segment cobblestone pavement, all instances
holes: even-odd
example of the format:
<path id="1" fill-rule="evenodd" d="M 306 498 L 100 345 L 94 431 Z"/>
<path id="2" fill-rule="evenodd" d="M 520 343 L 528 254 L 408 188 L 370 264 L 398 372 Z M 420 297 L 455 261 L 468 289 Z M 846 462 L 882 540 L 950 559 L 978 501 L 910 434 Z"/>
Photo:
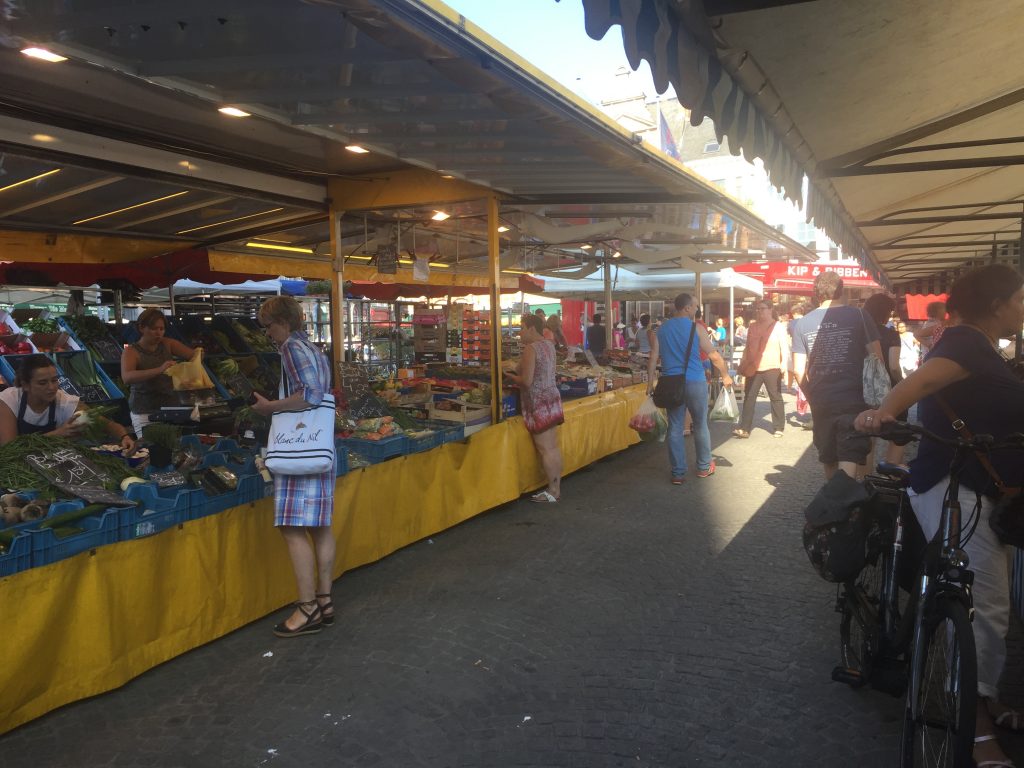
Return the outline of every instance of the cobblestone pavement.
<path id="1" fill-rule="evenodd" d="M 63 708 L 0 739 L 0 764 L 8 768 L 60 766 L 143 766 L 147 768 L 245 766 L 474 766 L 750 766 L 892 766 L 902 702 L 875 691 L 853 691 L 829 680 L 837 658 L 838 616 L 832 612 L 835 590 L 812 573 L 800 544 L 803 506 L 822 480 L 807 431 L 789 428 L 782 439 L 771 438 L 764 401 L 751 440 L 727 439 L 732 425 L 712 425 L 718 471 L 714 476 L 671 487 L 664 444 L 639 445 L 567 478 L 560 505 L 512 503 L 342 577 L 335 587 L 338 623 L 317 636 L 279 641 L 269 632 L 284 610 L 153 670 L 115 692 Z"/>

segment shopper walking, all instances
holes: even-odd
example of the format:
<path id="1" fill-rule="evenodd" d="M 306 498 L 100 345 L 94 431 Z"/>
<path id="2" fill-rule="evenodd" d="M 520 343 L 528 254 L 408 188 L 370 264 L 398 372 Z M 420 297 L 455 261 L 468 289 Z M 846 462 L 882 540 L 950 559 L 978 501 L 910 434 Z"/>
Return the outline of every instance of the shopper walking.
<path id="1" fill-rule="evenodd" d="M 652 346 L 652 341 L 654 337 L 654 331 L 651 327 L 651 319 L 650 315 L 645 313 L 639 317 L 639 325 L 636 338 L 636 353 L 646 356 L 650 354 Z"/>
<path id="2" fill-rule="evenodd" d="M 1012 372 L 999 351 L 999 340 L 1020 332 L 1024 321 L 1024 279 L 1016 270 L 994 263 L 968 273 L 954 283 L 949 300 L 963 323 L 946 328 L 921 367 L 896 386 L 877 410 L 865 410 L 856 419 L 856 427 L 871 433 L 918 401 L 922 426 L 942 438 L 955 438 L 952 414 L 974 434 L 990 434 L 998 442 L 1015 432 L 1024 432 L 1024 384 Z M 1013 548 L 1000 542 L 989 524 L 996 492 L 995 480 L 976 456 L 971 458 L 960 474 L 960 501 L 965 515 L 979 507 L 973 532 L 962 544 L 974 573 L 972 591 L 974 614 L 972 626 L 976 642 L 978 693 L 974 758 L 979 766 L 1010 766 L 995 737 L 996 725 L 1012 731 L 1024 730 L 1024 713 L 1016 712 L 999 702 L 999 685 L 1006 657 L 1005 639 L 1010 621 L 1009 585 Z M 911 465 L 911 504 L 928 540 L 936 534 L 947 489 L 953 449 L 923 437 Z M 1006 488 L 1024 486 L 1024 464 L 1018 451 L 992 451 L 986 458 Z"/>
<path id="3" fill-rule="evenodd" d="M 524 424 L 531 435 L 547 479 L 547 488 L 529 497 L 533 502 L 554 503 L 560 499 L 560 482 L 563 466 L 556 427 L 564 422 L 562 404 L 555 377 L 555 349 L 553 343 L 543 338 L 544 324 L 537 316 L 523 316 L 522 321 L 521 339 L 523 345 L 519 371 L 505 374 L 519 386 Z"/>
<path id="4" fill-rule="evenodd" d="M 813 424 L 813 440 L 827 480 L 839 468 L 852 478 L 857 476 L 871 449 L 871 438 L 852 430 L 848 416 L 861 412 L 866 406 L 863 395 L 863 366 L 866 355 L 873 354 L 882 359 L 876 326 L 859 308 L 846 306 L 842 280 L 835 272 L 825 271 L 814 280 L 814 292 L 820 306 L 795 323 L 793 338 L 794 372 L 810 406 Z"/>
<path id="5" fill-rule="evenodd" d="M 334 502 L 335 473 L 333 469 L 316 475 L 275 475 L 275 525 L 279 528 L 287 546 L 297 583 L 298 601 L 292 614 L 274 627 L 275 635 L 286 638 L 315 633 L 334 623 L 334 609 L 331 596 L 336 545 L 331 527 Z M 282 390 L 291 394 L 272 402 L 255 393 L 253 409 L 267 417 L 279 411 L 295 410 L 318 405 L 330 391 L 330 367 L 325 355 L 309 341 L 305 333 L 302 308 L 294 298 L 277 295 L 266 300 L 259 309 L 258 320 L 270 338 L 278 345 L 281 358 Z"/>
<path id="6" fill-rule="evenodd" d="M 773 429 L 772 436 L 781 439 L 785 425 L 785 407 L 782 395 L 782 371 L 790 357 L 789 338 L 785 325 L 774 318 L 772 305 L 764 300 L 754 305 L 755 319 L 749 327 L 747 343 L 738 370 L 745 376 L 742 414 L 739 427 L 733 431 L 734 436 L 744 439 L 750 436 L 756 404 L 762 386 L 766 389 L 770 401 Z"/>
<path id="7" fill-rule="evenodd" d="M 899 362 L 902 378 L 906 378 L 911 373 L 918 368 L 920 361 L 920 343 L 915 337 L 913 333 L 909 331 L 905 322 L 900 321 L 897 325 L 897 329 L 900 339 L 900 347 Z"/>
<path id="8" fill-rule="evenodd" d="M 701 352 L 705 353 L 721 374 L 724 386 L 730 387 L 733 383 L 725 363 L 707 335 L 696 327 L 694 317 L 697 306 L 690 294 L 682 293 L 674 298 L 675 316 L 663 323 L 653 341 L 648 370 L 648 394 L 654 393 L 657 364 L 661 361 L 661 376 L 682 376 L 682 390 L 685 396 L 682 404 L 668 409 L 668 448 L 671 467 L 671 482 L 676 485 L 684 484 L 687 467 L 684 431 L 684 414 L 688 412 L 692 420 L 698 478 L 708 477 L 716 471 L 716 465 L 711 453 L 710 436 L 708 425 L 708 384 L 701 358 Z M 686 351 L 689 346 L 690 352 L 687 358 Z"/>

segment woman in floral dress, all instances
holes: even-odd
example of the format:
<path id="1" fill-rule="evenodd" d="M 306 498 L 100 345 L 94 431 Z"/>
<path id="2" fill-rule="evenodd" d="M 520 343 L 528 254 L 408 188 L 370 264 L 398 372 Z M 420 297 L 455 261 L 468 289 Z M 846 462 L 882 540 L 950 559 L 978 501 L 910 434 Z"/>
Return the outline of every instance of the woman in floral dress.
<path id="1" fill-rule="evenodd" d="M 547 488 L 530 497 L 533 502 L 552 503 L 559 501 L 562 460 L 556 427 L 564 422 L 561 400 L 555 378 L 555 346 L 543 337 L 544 323 L 537 315 L 527 315 L 522 318 L 521 333 L 523 348 L 518 375 L 512 372 L 507 376 L 519 385 L 524 423 L 531 434 L 548 481 Z"/>

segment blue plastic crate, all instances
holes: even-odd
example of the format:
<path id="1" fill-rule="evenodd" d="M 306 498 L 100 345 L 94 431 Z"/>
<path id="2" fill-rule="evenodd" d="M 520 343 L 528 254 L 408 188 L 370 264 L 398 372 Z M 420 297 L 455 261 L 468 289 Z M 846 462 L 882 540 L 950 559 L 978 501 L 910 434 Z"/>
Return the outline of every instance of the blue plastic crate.
<path id="1" fill-rule="evenodd" d="M 106 544 L 116 543 L 119 539 L 119 509 L 111 508 L 95 516 L 88 517 L 71 524 L 83 532 L 59 538 L 52 528 L 36 528 L 29 531 L 32 547 L 32 567 L 48 565 Z M 66 512 L 82 509 L 86 504 L 80 500 L 57 502 L 51 505 L 47 519 Z"/>
<path id="2" fill-rule="evenodd" d="M 519 411 L 518 404 L 518 396 L 515 392 L 510 394 L 507 394 L 502 397 L 502 416 L 506 418 L 518 415 Z"/>
<path id="3" fill-rule="evenodd" d="M 60 329 L 68 334 L 79 350 L 89 349 L 93 354 L 97 362 L 116 363 L 120 362 L 123 344 L 116 339 L 107 326 L 105 337 L 97 341 L 107 342 L 110 346 L 103 352 L 108 352 L 106 357 L 90 343 L 86 343 L 71 327 L 66 317 L 57 317 L 56 321 Z M 116 357 L 112 355 L 116 352 Z"/>
<path id="4" fill-rule="evenodd" d="M 203 489 L 197 489 L 193 492 L 199 495 L 191 496 L 190 519 L 196 519 L 221 512 L 242 503 L 240 491 L 242 486 L 243 476 L 238 477 L 238 486 L 235 490 L 212 496 Z M 198 469 L 206 469 L 216 466 L 231 468 L 223 453 L 212 452 L 207 454 L 199 464 Z"/>
<path id="5" fill-rule="evenodd" d="M 0 578 L 12 575 L 32 567 L 32 546 L 31 537 L 28 532 L 22 531 L 14 537 L 6 552 L 0 554 Z"/>
<path id="6" fill-rule="evenodd" d="M 182 520 L 192 519 L 191 511 L 194 505 L 202 504 L 204 497 L 204 492 L 200 489 L 194 489 L 187 485 L 168 487 L 162 488 L 154 483 L 150 484 L 156 489 L 157 495 L 164 499 L 177 500 L 179 504 L 184 504 L 185 511 Z M 153 472 L 171 471 L 173 466 L 155 468 L 150 466 L 146 468 L 144 475 L 148 479 Z"/>
<path id="7" fill-rule="evenodd" d="M 169 489 L 158 489 L 154 483 L 137 483 L 131 485 L 125 493 L 126 498 L 132 501 L 139 502 L 139 506 L 119 508 L 119 540 L 124 541 L 136 539 L 155 534 L 175 526 L 189 518 L 189 491 L 183 488 Z"/>
<path id="8" fill-rule="evenodd" d="M 335 464 L 335 476 L 340 477 L 348 473 L 349 468 L 348 463 L 348 450 L 343 439 L 336 439 L 335 444 L 336 457 Z"/>
<path id="9" fill-rule="evenodd" d="M 376 441 L 353 438 L 346 438 L 344 441 L 346 448 L 360 454 L 373 463 L 377 463 L 398 456 L 408 454 L 408 439 L 403 435 L 396 435 Z"/>
<path id="10" fill-rule="evenodd" d="M 113 382 L 100 365 L 99 366 L 88 351 L 77 351 L 73 352 L 57 352 L 56 355 L 58 363 L 73 356 L 86 356 L 96 372 L 101 384 L 107 395 L 107 400 L 115 400 L 123 398 L 124 394 L 120 390 Z M 65 366 L 58 366 L 62 369 Z"/>
<path id="11" fill-rule="evenodd" d="M 444 432 L 432 427 L 425 427 L 433 431 L 428 434 L 417 437 L 416 436 L 406 435 L 408 442 L 408 453 L 416 453 L 426 451 L 439 446 L 443 443 Z"/>
<path id="12" fill-rule="evenodd" d="M 465 425 L 460 423 L 437 421 L 427 421 L 426 425 L 442 433 L 442 444 L 459 441 L 465 439 Z"/>

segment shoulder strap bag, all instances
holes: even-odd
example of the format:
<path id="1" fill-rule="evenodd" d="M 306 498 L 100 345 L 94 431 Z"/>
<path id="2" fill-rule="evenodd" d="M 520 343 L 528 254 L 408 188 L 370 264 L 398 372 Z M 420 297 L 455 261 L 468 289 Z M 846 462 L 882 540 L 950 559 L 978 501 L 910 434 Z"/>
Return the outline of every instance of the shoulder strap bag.
<path id="1" fill-rule="evenodd" d="M 335 415 L 335 402 L 332 394 L 325 393 L 319 405 L 293 411 L 282 411 L 274 413 L 271 420 L 265 464 L 270 473 L 281 475 L 317 475 L 333 470 L 335 458 L 334 425 Z M 283 367 L 278 393 L 282 399 L 290 395 Z"/>
<path id="2" fill-rule="evenodd" d="M 683 360 L 683 373 L 673 375 L 663 375 L 658 378 L 652 397 L 656 406 L 660 408 L 672 409 L 680 407 L 685 404 L 685 389 L 686 375 L 695 334 L 696 322 L 691 321 L 691 330 L 689 334 L 686 350 Z"/>
<path id="3" fill-rule="evenodd" d="M 1024 549 L 1024 495 L 1021 487 L 1007 486 L 1003 481 L 985 453 L 976 450 L 975 454 L 979 462 L 993 481 L 998 493 L 996 504 L 989 519 L 989 524 L 1002 543 L 1011 545 Z M 945 399 L 936 393 L 935 400 L 949 420 L 954 430 L 966 440 L 973 440 L 973 435 L 963 420 L 957 417 Z"/>
<path id="4" fill-rule="evenodd" d="M 887 364 L 872 353 L 867 352 L 864 359 L 862 370 L 862 386 L 864 403 L 874 408 L 878 408 L 891 391 L 892 384 L 888 369 Z M 865 332 L 865 346 L 868 342 L 869 337 L 865 313 L 860 310 L 863 325 Z"/>

